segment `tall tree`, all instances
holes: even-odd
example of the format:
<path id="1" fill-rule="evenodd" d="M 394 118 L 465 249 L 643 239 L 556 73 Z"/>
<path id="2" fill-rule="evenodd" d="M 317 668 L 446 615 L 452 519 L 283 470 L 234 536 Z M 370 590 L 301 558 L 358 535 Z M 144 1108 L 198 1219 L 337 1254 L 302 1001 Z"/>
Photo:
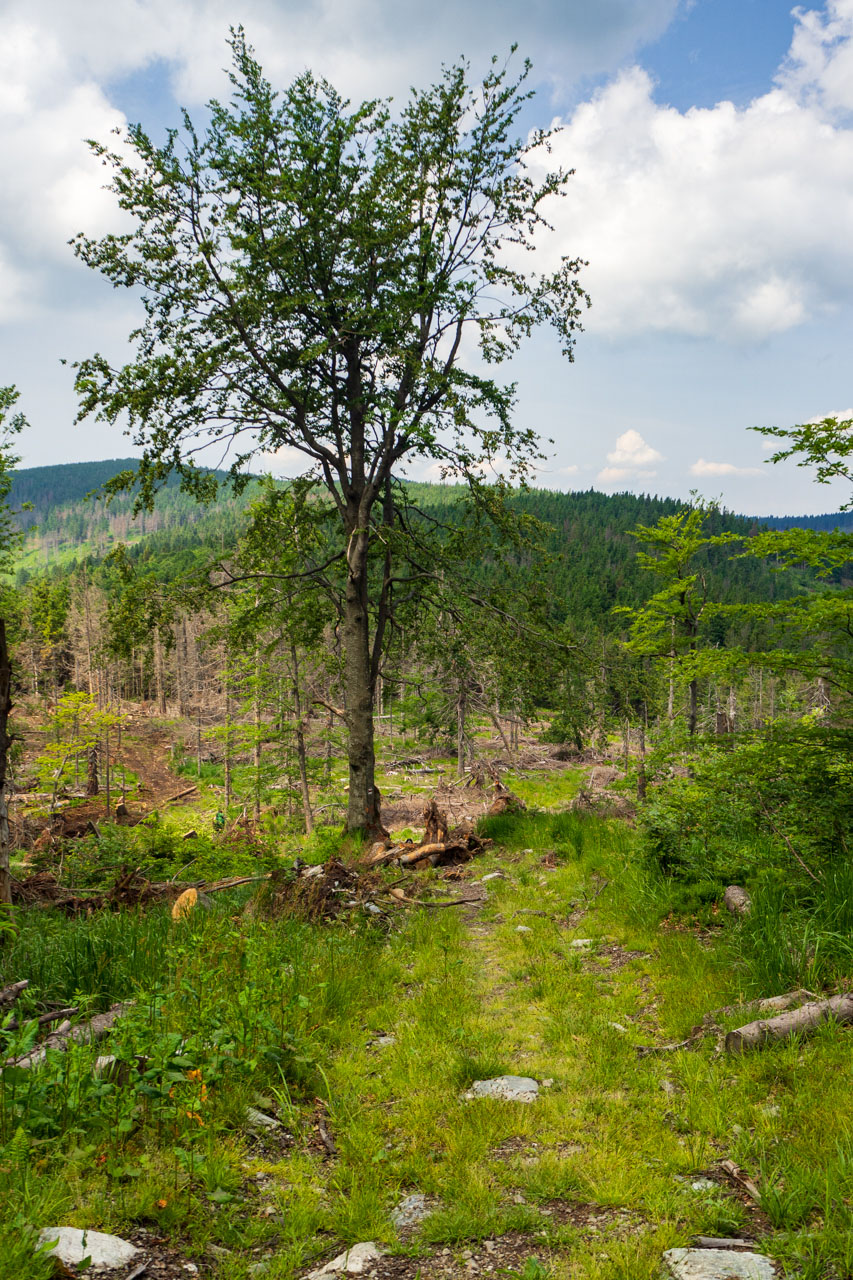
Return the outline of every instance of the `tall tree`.
<path id="1" fill-rule="evenodd" d="M 542 208 L 563 190 L 569 173 L 559 168 L 536 182 L 526 164 L 532 152 L 547 149 L 547 133 L 517 141 L 514 122 L 526 99 L 527 63 L 515 79 L 494 61 L 481 84 L 470 85 L 466 64 L 446 68 L 438 84 L 412 94 L 396 118 L 377 100 L 352 108 L 330 85 L 306 72 L 277 95 L 239 31 L 232 33 L 231 103 L 213 102 L 203 135 L 187 117 L 159 148 L 139 125 L 130 129 L 124 155 L 93 142 L 93 149 L 113 171 L 112 188 L 133 229 L 99 239 L 77 238 L 76 253 L 115 284 L 141 291 L 145 313 L 133 361 L 118 369 L 99 354 L 76 365 L 81 415 L 123 422 L 144 454 L 138 475 L 145 503 L 174 467 L 197 496 L 210 496 L 215 486 L 197 465 L 197 454 L 213 441 L 230 457 L 235 480 L 256 452 L 287 448 L 305 457 L 309 476 L 331 496 L 339 523 L 334 555 L 347 567 L 343 627 L 349 748 L 348 829 L 371 829 L 381 822 L 374 780 L 373 700 L 394 594 L 394 565 L 372 548 L 390 546 L 398 515 L 389 480 L 404 463 L 427 458 L 476 487 L 485 465 L 499 463 L 519 477 L 538 450 L 534 430 L 513 423 L 514 389 L 486 375 L 488 365 L 506 360 L 539 322 L 554 325 L 569 359 L 585 296 L 578 280 L 580 262 L 564 257 L 553 273 L 528 269 L 528 253 L 548 226 Z"/>
<path id="2" fill-rule="evenodd" d="M 5 598 L 7 591 L 4 583 L 0 592 L 0 904 L 11 904 L 10 849 L 11 841 L 9 827 L 7 789 L 8 755 L 12 740 L 8 730 L 9 715 L 12 709 L 12 671 L 7 648 L 5 625 L 8 602 Z M 22 413 L 12 413 L 20 395 L 14 386 L 0 387 L 0 574 L 6 574 L 11 567 L 13 548 L 19 536 L 15 519 L 8 500 L 11 491 L 13 470 L 19 459 L 14 452 L 13 440 L 27 425 Z"/>

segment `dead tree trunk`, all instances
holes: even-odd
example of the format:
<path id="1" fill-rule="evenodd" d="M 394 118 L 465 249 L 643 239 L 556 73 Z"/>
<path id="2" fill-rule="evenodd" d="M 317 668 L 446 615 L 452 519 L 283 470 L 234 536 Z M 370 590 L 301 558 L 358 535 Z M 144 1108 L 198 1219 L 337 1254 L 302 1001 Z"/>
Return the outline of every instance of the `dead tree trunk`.
<path id="1" fill-rule="evenodd" d="M 466 729 L 467 707 L 467 692 L 464 683 L 460 681 L 457 698 L 456 712 L 457 724 L 457 775 L 462 778 L 466 771 Z"/>
<path id="2" fill-rule="evenodd" d="M 87 786 L 86 793 L 88 797 L 96 797 L 99 793 L 98 766 L 98 745 L 94 744 L 88 751 L 87 764 Z"/>
<path id="3" fill-rule="evenodd" d="M 8 731 L 8 719 L 12 708 L 11 695 L 11 666 L 8 655 L 4 621 L 0 619 L 0 904 L 11 905 L 10 848 L 11 844 L 8 817 L 7 783 L 8 753 L 11 741 Z"/>
<path id="4" fill-rule="evenodd" d="M 300 671 L 299 656 L 295 643 L 291 643 L 291 657 L 293 676 L 293 695 L 296 724 L 295 734 L 300 785 L 306 833 L 310 835 L 313 830 L 313 813 L 311 808 L 303 714 L 303 701 L 300 686 Z"/>

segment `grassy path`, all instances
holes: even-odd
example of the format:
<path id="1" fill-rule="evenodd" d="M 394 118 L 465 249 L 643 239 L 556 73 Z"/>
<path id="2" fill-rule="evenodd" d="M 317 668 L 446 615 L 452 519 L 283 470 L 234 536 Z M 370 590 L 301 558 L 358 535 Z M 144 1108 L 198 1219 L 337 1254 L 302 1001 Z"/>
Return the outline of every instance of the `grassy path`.
<path id="1" fill-rule="evenodd" d="M 0 1276 L 49 1276 L 49 1260 L 32 1263 L 27 1223 L 63 1222 L 132 1236 L 142 1226 L 215 1280 L 296 1280 L 357 1242 L 374 1241 L 385 1253 L 369 1270 L 377 1280 L 434 1280 L 474 1275 L 520 1280 L 654 1280 L 664 1250 L 698 1235 L 753 1235 L 789 1274 L 812 1280 L 853 1275 L 853 1104 L 849 1033 L 825 1026 L 815 1038 L 735 1060 L 715 1055 L 713 1040 L 694 1051 L 639 1059 L 635 1046 L 682 1038 L 703 1015 L 747 993 L 731 946 L 662 920 L 655 893 L 639 870 L 629 828 L 572 814 L 539 812 L 493 821 L 494 848 L 451 884 L 417 875 L 438 896 L 477 898 L 464 908 L 414 909 L 387 937 L 370 924 L 313 925 L 243 916 L 224 900 L 178 929 L 156 914 L 30 922 L 7 963 L 57 999 L 96 981 L 104 1001 L 124 996 L 147 964 L 161 984 L 157 1016 L 141 1001 L 110 1047 L 129 1066 L 118 1088 L 94 1079 L 86 1049 L 58 1063 L 56 1081 L 28 1076 L 3 1106 L 22 1105 L 0 1157 L 0 1194 L 14 1208 L 0 1228 Z M 464 1098 L 473 1081 L 504 1074 L 533 1076 L 543 1087 L 532 1104 Z M 760 1211 L 719 1169 L 722 1158 L 736 1161 L 762 1190 Z M 410 1228 L 395 1222 L 395 1206 L 414 1193 L 425 1197 L 429 1215 Z M 278 1116 L 279 1128 L 266 1133 L 247 1123 L 247 1106 Z M 140 1059 L 148 1064 L 153 1093 L 132 1094 Z M 286 1086 L 277 1065 L 287 1045 Z M 337 1150 L 325 1149 L 320 1119 Z"/>

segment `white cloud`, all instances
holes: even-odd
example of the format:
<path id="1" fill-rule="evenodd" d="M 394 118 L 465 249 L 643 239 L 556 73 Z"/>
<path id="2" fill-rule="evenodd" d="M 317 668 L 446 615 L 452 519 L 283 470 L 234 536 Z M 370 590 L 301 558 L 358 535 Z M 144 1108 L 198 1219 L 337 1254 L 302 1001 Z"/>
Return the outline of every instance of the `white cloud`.
<path id="1" fill-rule="evenodd" d="M 646 442 L 642 435 L 634 429 L 629 429 L 617 438 L 614 449 L 607 453 L 608 465 L 598 473 L 597 480 L 604 484 L 614 484 L 631 478 L 640 479 L 652 478 L 657 474 L 655 470 L 649 468 L 649 464 L 663 461 L 663 455 L 657 450 Z"/>
<path id="2" fill-rule="evenodd" d="M 826 15 L 794 11 L 796 27 L 791 52 L 774 87 L 741 110 L 729 102 L 683 112 L 655 101 L 652 78 L 638 66 L 625 71 L 576 109 L 553 146 L 554 158 L 576 171 L 565 198 L 551 213 L 558 230 L 555 248 L 590 261 L 583 278 L 594 303 L 586 326 L 594 332 L 616 335 L 667 332 L 738 341 L 766 339 L 853 300 L 853 126 L 839 108 L 853 106 L 853 0 L 831 0 Z"/>
<path id="3" fill-rule="evenodd" d="M 608 463 L 616 465 L 626 465 L 632 468 L 640 467 L 650 463 L 663 460 L 663 455 L 645 441 L 641 434 L 634 429 L 629 429 L 617 438 L 615 448 L 606 455 Z"/>
<path id="4" fill-rule="evenodd" d="M 699 477 L 717 477 L 758 476 L 766 473 L 760 467 L 740 466 L 730 463 L 709 461 L 701 457 L 689 467 L 689 471 L 691 475 Z"/>

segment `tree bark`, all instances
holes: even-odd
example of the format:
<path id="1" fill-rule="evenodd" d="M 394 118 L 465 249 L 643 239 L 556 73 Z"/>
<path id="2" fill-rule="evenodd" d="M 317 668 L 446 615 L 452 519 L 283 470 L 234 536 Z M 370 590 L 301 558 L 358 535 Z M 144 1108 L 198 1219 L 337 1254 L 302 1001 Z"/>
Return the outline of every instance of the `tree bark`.
<path id="1" fill-rule="evenodd" d="M 374 690 L 371 675 L 371 659 L 367 577 L 367 531 L 354 526 L 350 531 L 347 557 L 348 567 L 344 608 L 343 640 L 348 738 L 349 789 L 346 827 L 349 832 L 363 831 L 368 837 L 387 834 L 382 826 L 380 800 L 375 784 L 374 722 L 373 718 Z"/>
<path id="2" fill-rule="evenodd" d="M 466 771 L 466 727 L 467 705 L 467 692 L 464 682 L 460 680 L 458 691 L 456 708 L 457 718 L 457 775 L 462 778 Z"/>
<path id="3" fill-rule="evenodd" d="M 0 618 L 0 904 L 11 905 L 10 847 L 11 843 L 8 819 L 7 783 L 8 753 L 11 742 L 8 732 L 8 719 L 12 708 L 11 695 L 11 666 L 8 655 L 4 621 Z"/>
<path id="4" fill-rule="evenodd" d="M 295 732 L 299 777 L 306 834 L 311 834 L 313 830 L 313 813 L 311 808 L 303 714 L 303 702 L 300 686 L 300 671 L 299 656 L 295 643 L 291 642 L 291 657 L 293 676 L 293 695 L 296 724 Z"/>
<path id="5" fill-rule="evenodd" d="M 87 767 L 87 788 L 86 793 L 88 797 L 96 797 L 99 793 L 98 766 L 98 747 L 96 743 L 88 750 Z"/>

